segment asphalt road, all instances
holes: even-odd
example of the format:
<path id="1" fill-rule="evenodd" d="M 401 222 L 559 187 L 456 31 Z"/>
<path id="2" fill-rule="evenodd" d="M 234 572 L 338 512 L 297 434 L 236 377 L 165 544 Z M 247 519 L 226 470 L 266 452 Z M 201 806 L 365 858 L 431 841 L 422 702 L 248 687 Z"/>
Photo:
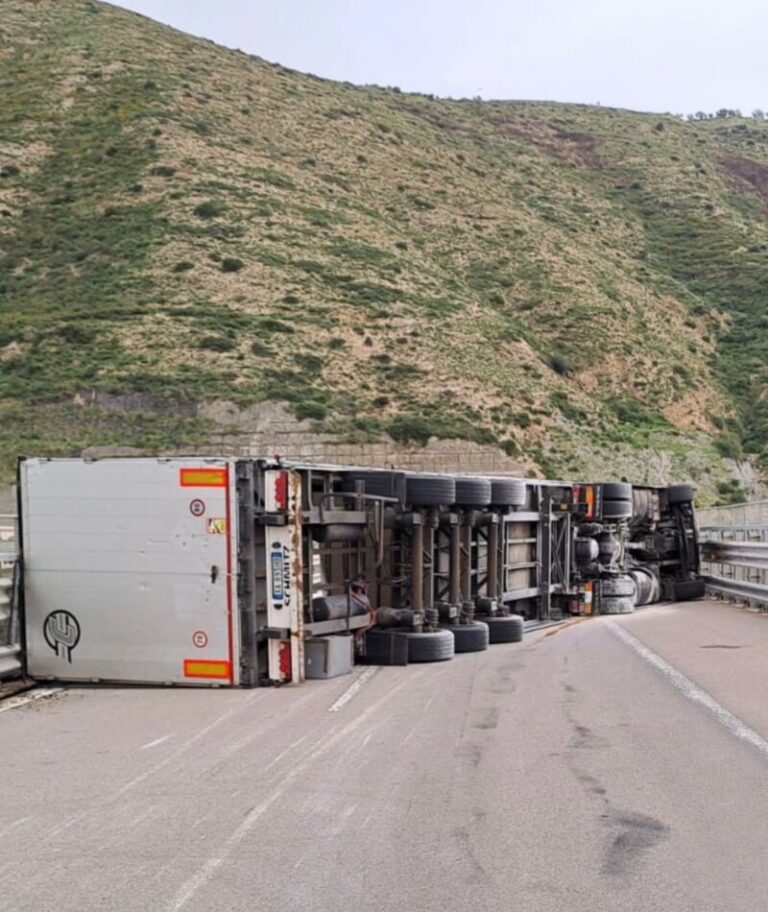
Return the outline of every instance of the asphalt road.
<path id="1" fill-rule="evenodd" d="M 4 912 L 261 912 L 395 912 L 599 912 L 760 912 L 768 906 L 768 695 L 768 619 L 729 606 L 695 603 L 651 608 L 625 618 L 590 620 L 533 634 L 521 645 L 505 645 L 439 665 L 356 670 L 355 676 L 278 690 L 230 691 L 75 689 L 0 712 L 0 909 Z"/>

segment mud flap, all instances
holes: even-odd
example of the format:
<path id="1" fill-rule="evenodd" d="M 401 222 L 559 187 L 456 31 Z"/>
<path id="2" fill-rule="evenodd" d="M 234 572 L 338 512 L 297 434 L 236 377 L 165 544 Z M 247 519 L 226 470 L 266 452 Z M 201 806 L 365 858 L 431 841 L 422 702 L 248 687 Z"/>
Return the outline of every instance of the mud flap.
<path id="1" fill-rule="evenodd" d="M 393 632 L 381 630 L 371 630 L 365 635 L 363 656 L 358 657 L 358 663 L 372 665 L 399 665 L 404 666 L 408 664 L 408 638 L 404 635 Z"/>
<path id="2" fill-rule="evenodd" d="M 685 581 L 676 581 L 674 589 L 674 596 L 676 601 L 686 601 L 698 599 L 705 597 L 705 582 L 702 580 L 689 580 Z"/>

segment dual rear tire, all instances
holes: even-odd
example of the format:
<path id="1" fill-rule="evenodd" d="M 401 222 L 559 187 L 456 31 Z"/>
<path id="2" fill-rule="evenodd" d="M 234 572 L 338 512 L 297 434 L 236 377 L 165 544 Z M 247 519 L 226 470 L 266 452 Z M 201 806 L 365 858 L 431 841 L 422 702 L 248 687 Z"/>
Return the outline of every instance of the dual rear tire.
<path id="1" fill-rule="evenodd" d="M 454 647 L 457 654 L 461 653 L 482 651 L 488 648 L 490 640 L 488 624 L 483 621 L 475 620 L 469 623 L 445 625 L 442 629 L 450 632 L 454 638 Z"/>
<path id="2" fill-rule="evenodd" d="M 635 602 L 633 597 L 612 597 L 608 598 L 603 598 L 602 605 L 602 613 L 606 615 L 625 614 L 633 613 L 635 609 Z"/>
<path id="3" fill-rule="evenodd" d="M 443 661 L 451 659 L 456 652 L 454 636 L 451 632 L 442 629 L 435 631 L 418 632 L 408 631 L 399 631 L 398 634 L 406 637 L 408 646 L 408 663 L 414 663 Z"/>
<path id="4" fill-rule="evenodd" d="M 616 520 L 631 519 L 633 514 L 633 496 L 631 484 L 623 482 L 610 482 L 601 484 L 602 506 L 602 519 L 607 520 Z"/>
<path id="5" fill-rule="evenodd" d="M 523 638 L 524 628 L 524 622 L 522 617 L 518 615 L 510 615 L 508 616 L 488 616 L 482 618 L 482 622 L 488 625 L 489 631 L 489 640 L 490 644 L 517 642 L 521 642 Z"/>

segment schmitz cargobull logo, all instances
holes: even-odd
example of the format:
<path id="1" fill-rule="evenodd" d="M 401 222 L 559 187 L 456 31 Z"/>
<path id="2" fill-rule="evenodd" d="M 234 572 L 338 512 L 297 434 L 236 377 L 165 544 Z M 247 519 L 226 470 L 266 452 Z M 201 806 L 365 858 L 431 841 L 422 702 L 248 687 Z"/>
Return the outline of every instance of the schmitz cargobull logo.
<path id="1" fill-rule="evenodd" d="M 80 626 L 74 615 L 64 610 L 58 610 L 49 613 L 44 622 L 43 628 L 45 640 L 51 649 L 61 658 L 66 659 L 70 664 L 72 661 L 71 653 L 79 642 L 81 633 Z"/>

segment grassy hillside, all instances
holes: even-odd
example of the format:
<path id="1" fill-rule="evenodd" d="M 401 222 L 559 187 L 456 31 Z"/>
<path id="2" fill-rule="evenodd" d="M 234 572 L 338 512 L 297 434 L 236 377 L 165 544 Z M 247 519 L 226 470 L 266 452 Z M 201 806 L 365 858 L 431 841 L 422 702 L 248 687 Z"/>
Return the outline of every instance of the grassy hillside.
<path id="1" fill-rule="evenodd" d="M 578 472 L 613 463 L 622 470 L 632 452 L 650 447 L 667 455 L 673 476 L 692 451 L 705 463 L 747 451 L 767 460 L 768 123 L 736 119 L 683 123 L 671 117 L 583 106 L 516 102 L 445 101 L 388 90 L 327 82 L 197 40 L 143 18 L 91 0 L 5 0 L 0 29 L 0 447 L 6 475 L 15 452 L 71 452 L 92 444 L 122 443 L 157 449 L 203 442 L 212 429 L 194 417 L 193 403 L 222 398 L 243 405 L 266 399 L 285 400 L 296 415 L 347 438 L 366 440 L 385 434 L 419 444 L 433 434 L 492 442 L 532 457 L 546 472 Z M 117 413 L 98 408 L 102 396 L 137 393 L 141 408 Z"/>

